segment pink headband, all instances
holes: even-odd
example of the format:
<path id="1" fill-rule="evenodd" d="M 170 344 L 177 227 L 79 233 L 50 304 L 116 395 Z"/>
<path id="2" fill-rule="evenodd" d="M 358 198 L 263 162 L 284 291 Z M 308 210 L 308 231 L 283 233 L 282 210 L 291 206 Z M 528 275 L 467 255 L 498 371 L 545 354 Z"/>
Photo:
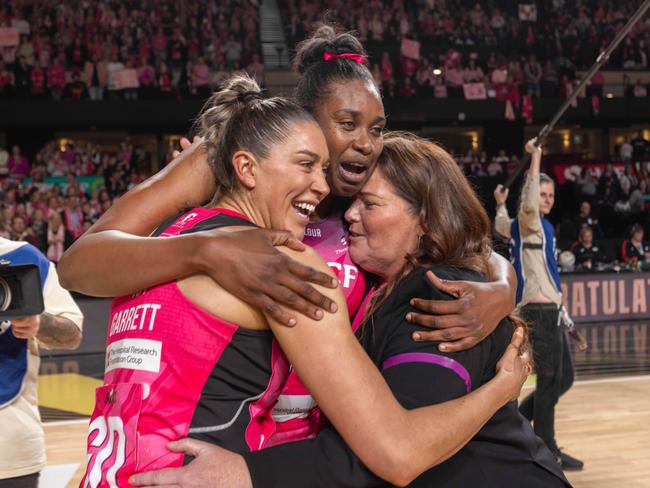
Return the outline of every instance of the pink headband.
<path id="1" fill-rule="evenodd" d="M 366 56 L 360 54 L 348 53 L 335 54 L 327 52 L 323 53 L 323 60 L 327 62 L 334 59 L 343 58 L 356 62 L 360 64 L 364 64 Z"/>

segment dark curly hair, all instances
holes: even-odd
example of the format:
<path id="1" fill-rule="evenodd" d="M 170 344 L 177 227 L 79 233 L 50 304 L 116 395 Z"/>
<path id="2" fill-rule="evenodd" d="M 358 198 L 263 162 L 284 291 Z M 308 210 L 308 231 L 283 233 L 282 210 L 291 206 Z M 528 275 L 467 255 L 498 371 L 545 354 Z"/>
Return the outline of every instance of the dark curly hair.
<path id="1" fill-rule="evenodd" d="M 295 94 L 296 101 L 303 107 L 312 113 L 329 92 L 330 83 L 357 79 L 376 87 L 374 79 L 365 62 L 361 63 L 345 58 L 336 58 L 325 62 L 324 53 L 339 54 L 347 53 L 367 56 L 365 49 L 357 37 L 349 32 L 337 33 L 332 25 L 323 25 L 309 38 L 298 44 L 296 53 L 293 62 L 293 68 L 299 78 Z"/>

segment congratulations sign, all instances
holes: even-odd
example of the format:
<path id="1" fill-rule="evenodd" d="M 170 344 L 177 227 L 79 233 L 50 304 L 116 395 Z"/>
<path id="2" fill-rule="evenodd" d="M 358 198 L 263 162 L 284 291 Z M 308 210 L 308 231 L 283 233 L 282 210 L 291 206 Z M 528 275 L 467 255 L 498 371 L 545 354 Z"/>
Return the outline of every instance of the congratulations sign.
<path id="1" fill-rule="evenodd" d="M 603 274 L 583 274 L 565 275 L 561 276 L 564 304 L 575 323 L 620 320 L 650 319 L 650 308 L 647 303 L 650 295 L 650 273 L 626 273 L 622 274 L 610 273 Z"/>

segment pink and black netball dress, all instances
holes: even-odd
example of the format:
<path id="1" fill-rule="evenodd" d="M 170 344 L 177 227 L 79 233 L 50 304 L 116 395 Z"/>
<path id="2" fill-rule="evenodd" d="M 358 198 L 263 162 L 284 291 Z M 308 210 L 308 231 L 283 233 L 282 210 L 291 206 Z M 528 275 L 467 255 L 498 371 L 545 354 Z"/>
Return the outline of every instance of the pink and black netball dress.
<path id="1" fill-rule="evenodd" d="M 276 428 L 271 410 L 287 380 L 289 365 L 270 331 L 245 329 L 212 315 L 187 300 L 174 281 L 154 287 L 132 296 L 116 298 L 112 304 L 108 334 L 104 386 L 97 390 L 95 408 L 90 422 L 88 438 L 88 465 L 81 487 L 128 487 L 128 477 L 136 472 L 183 465 L 183 454 L 173 453 L 166 448 L 167 442 L 188 436 L 220 445 L 237 452 L 247 452 L 264 448 Z M 184 214 L 159 230 L 160 236 L 170 236 L 228 226 L 253 226 L 244 216 L 228 210 L 198 208 Z"/>
<path id="2" fill-rule="evenodd" d="M 343 291 L 351 320 L 362 307 L 367 291 L 367 282 L 362 271 L 351 260 L 348 249 L 348 230 L 342 215 L 336 214 L 331 217 L 309 225 L 305 233 L 304 243 L 314 248 L 327 262 L 338 278 Z M 315 401 L 293 370 L 273 410 L 273 416 L 277 423 L 276 431 L 268 446 L 314 437 L 323 427 L 324 419 Z M 359 320 L 353 322 L 353 331 L 357 328 Z"/>

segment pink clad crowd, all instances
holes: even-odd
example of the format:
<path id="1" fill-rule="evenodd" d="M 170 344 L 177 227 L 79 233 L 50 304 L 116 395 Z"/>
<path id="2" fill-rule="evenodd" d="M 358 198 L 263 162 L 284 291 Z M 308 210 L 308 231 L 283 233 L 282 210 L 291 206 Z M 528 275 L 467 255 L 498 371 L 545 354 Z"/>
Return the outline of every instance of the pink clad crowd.
<path id="1" fill-rule="evenodd" d="M 17 45 L 0 47 L 0 99 L 21 98 L 83 99 L 100 100 L 104 99 L 173 98 L 204 97 L 234 72 L 245 71 L 264 83 L 264 71 L 259 52 L 259 13 L 255 0 L 176 1 L 170 0 L 145 0 L 137 2 L 110 0 L 79 2 L 68 0 L 0 0 L 0 27 L 17 31 Z"/>
<path id="2" fill-rule="evenodd" d="M 112 204 L 123 193 L 148 177 L 151 170 L 151 159 L 149 155 L 126 140 L 121 143 L 118 152 L 102 152 L 97 145 L 89 144 L 80 149 L 69 143 L 63 148 L 58 147 L 55 141 L 48 142 L 36 155 L 32 162 L 22 153 L 20 147 L 14 145 L 9 152 L 0 147 L 0 236 L 14 240 L 26 241 L 41 249 L 53 262 L 58 262 L 65 249 L 91 226 Z"/>
<path id="3" fill-rule="evenodd" d="M 384 96 L 463 97 L 462 85 L 469 83 L 484 83 L 488 90 L 493 89 L 495 98 L 510 99 L 517 105 L 521 96 L 528 94 L 534 97 L 563 97 L 571 90 L 578 70 L 587 69 L 635 11 L 639 2 L 628 0 L 550 0 L 542 2 L 514 2 L 507 0 L 476 1 L 472 0 L 385 0 L 359 1 L 328 0 L 322 3 L 305 0 L 283 0 L 282 5 L 287 21 L 286 30 L 294 42 L 300 41 L 321 21 L 324 10 L 344 28 L 357 31 L 369 51 L 372 72 L 383 88 Z M 611 58 L 605 69 L 647 70 L 650 44 L 650 19 L 647 15 L 631 32 Z M 631 74 L 626 80 L 625 94 L 629 96 L 647 97 L 648 87 Z M 421 45 L 419 60 L 409 58 L 399 49 L 403 39 L 419 41 Z M 604 80 L 603 74 L 597 74 L 590 88 L 591 94 L 601 96 Z M 535 5 L 535 10 L 519 13 L 519 3 Z"/>

